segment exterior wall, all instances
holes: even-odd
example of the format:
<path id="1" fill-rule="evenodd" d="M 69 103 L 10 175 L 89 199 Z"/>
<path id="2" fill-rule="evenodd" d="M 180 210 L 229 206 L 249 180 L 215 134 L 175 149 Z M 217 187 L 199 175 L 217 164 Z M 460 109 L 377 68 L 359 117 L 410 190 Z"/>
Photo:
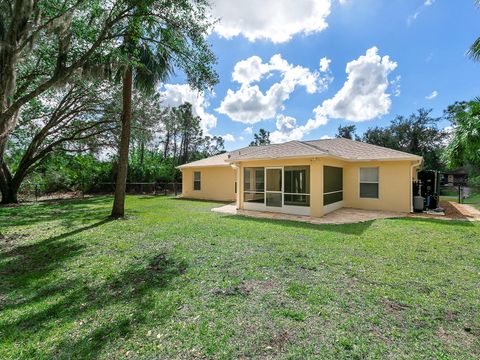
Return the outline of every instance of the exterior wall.
<path id="1" fill-rule="evenodd" d="M 239 194 L 237 208 L 244 209 L 243 187 L 244 167 L 306 166 L 310 166 L 310 216 L 321 217 L 326 213 L 323 204 L 323 166 L 343 167 L 343 206 L 352 208 L 406 212 L 411 212 L 411 182 L 416 176 L 416 168 L 410 169 L 413 163 L 409 161 L 374 161 L 357 163 L 325 158 L 310 159 L 268 160 L 243 162 L 236 164 L 239 168 L 238 179 L 238 188 Z M 237 201 L 235 191 L 236 171 L 231 167 L 200 167 L 182 169 L 182 197 L 198 199 L 225 201 Z M 363 199 L 359 197 L 359 177 L 360 167 L 379 167 L 379 199 Z M 193 171 L 201 171 L 201 191 L 193 191 Z"/>
<path id="2" fill-rule="evenodd" d="M 343 206 L 352 208 L 404 212 L 411 212 L 411 187 L 412 181 L 416 176 L 416 168 L 411 172 L 412 161 L 388 161 L 350 162 L 326 158 L 311 159 L 273 160 L 243 162 L 239 164 L 240 171 L 239 192 L 239 208 L 244 209 L 243 193 L 244 167 L 265 167 L 310 165 L 310 216 L 321 217 L 326 213 L 323 204 L 323 166 L 343 167 Z M 379 167 L 379 199 L 362 199 L 359 195 L 359 177 L 360 167 Z"/>
<path id="3" fill-rule="evenodd" d="M 221 201 L 235 201 L 236 197 L 235 192 L 235 170 L 230 166 L 226 167 L 209 167 L 187 168 L 182 169 L 182 197 L 186 198 Z M 193 190 L 193 175 L 195 171 L 200 171 L 201 175 L 201 190 L 197 191 Z"/>
<path id="4" fill-rule="evenodd" d="M 349 207 L 362 209 L 381 210 L 403 212 L 411 212 L 411 198 L 412 176 L 416 176 L 415 168 L 412 174 L 410 173 L 412 163 L 409 161 L 392 161 L 388 162 L 382 161 L 372 162 L 354 163 L 347 163 L 344 169 L 344 206 Z M 379 199 L 362 199 L 359 195 L 359 179 L 360 167 L 379 167 Z"/>

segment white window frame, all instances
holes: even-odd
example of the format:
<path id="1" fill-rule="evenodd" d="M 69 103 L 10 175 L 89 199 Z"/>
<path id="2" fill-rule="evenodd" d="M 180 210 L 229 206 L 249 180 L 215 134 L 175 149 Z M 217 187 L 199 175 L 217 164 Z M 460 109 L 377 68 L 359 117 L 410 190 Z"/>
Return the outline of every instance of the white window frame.
<path id="1" fill-rule="evenodd" d="M 272 166 L 270 167 L 265 167 L 264 174 L 264 201 L 265 207 L 269 209 L 274 208 L 280 208 L 280 209 L 284 207 L 284 199 L 283 195 L 284 185 L 284 167 L 282 166 Z M 275 191 L 267 190 L 267 170 L 281 170 L 281 179 L 282 183 L 281 190 L 279 191 Z M 280 194 L 281 194 L 281 205 L 280 207 L 270 206 L 267 205 L 267 193 Z"/>
<path id="2" fill-rule="evenodd" d="M 358 196 L 360 199 L 371 200 L 379 200 L 380 198 L 380 167 L 378 166 L 361 166 L 363 167 L 359 167 L 358 174 Z M 361 186 L 362 182 L 364 184 L 377 184 L 378 188 L 378 197 L 374 198 L 370 197 L 362 197 L 361 194 Z M 376 168 L 377 170 L 378 176 L 378 180 L 376 181 L 361 181 L 361 169 L 370 169 L 372 168 Z"/>
<path id="3" fill-rule="evenodd" d="M 193 174 L 193 191 L 200 192 L 202 188 L 201 184 L 201 180 L 202 176 L 201 175 L 201 171 L 194 171 Z M 199 182 L 200 186 L 198 190 L 195 189 L 195 183 L 198 182 Z M 195 174 L 198 173 L 199 173 L 200 177 L 200 179 L 198 180 L 195 179 Z"/>

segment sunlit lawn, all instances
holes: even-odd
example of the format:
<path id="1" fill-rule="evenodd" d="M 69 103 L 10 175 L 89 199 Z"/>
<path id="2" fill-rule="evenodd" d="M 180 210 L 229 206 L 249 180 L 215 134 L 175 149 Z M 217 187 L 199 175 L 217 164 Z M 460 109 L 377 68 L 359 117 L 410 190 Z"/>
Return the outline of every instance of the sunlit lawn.
<path id="1" fill-rule="evenodd" d="M 107 221 L 112 199 L 103 197 L 52 204 L 25 205 L 0 210 L 0 359 L 65 358 L 146 358 L 150 359 L 185 358 L 315 358 L 326 359 L 357 358 L 480 359 L 480 225 L 469 222 L 438 221 L 425 219 L 393 219 L 349 225 L 318 226 L 299 223 L 234 217 L 209 212 L 217 204 L 160 197 L 128 197 L 128 220 Z"/>

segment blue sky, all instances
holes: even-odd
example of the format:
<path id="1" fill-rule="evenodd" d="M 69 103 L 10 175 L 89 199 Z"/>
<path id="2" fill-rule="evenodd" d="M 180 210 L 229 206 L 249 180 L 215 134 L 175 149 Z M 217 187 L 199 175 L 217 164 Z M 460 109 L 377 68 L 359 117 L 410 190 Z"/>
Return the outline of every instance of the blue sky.
<path id="1" fill-rule="evenodd" d="M 457 100 L 466 100 L 480 95 L 480 64 L 472 61 L 464 53 L 480 33 L 480 9 L 476 7 L 473 0 L 301 0 L 297 2 L 273 0 L 259 2 L 217 0 L 214 15 L 222 18 L 219 27 L 209 38 L 218 59 L 216 68 L 221 80 L 211 94 L 197 94 L 182 83 L 181 77 L 174 79 L 164 92 L 168 104 L 175 105 L 183 101 L 193 102 L 196 113 L 204 119 L 204 130 L 213 135 L 225 135 L 227 150 L 246 146 L 252 139 L 252 133 L 262 128 L 272 132 L 274 141 L 317 139 L 335 134 L 339 124 L 355 124 L 360 134 L 372 126 L 386 126 L 396 114 L 407 115 L 421 107 L 432 108 L 434 115 L 439 116 L 447 106 Z M 345 72 L 349 63 L 350 73 Z"/>

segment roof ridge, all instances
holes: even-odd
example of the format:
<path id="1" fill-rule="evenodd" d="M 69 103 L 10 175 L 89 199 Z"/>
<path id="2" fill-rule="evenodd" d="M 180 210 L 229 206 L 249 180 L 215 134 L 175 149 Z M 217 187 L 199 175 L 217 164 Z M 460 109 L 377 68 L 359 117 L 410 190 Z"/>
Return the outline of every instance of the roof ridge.
<path id="1" fill-rule="evenodd" d="M 330 154 L 329 150 L 325 149 L 321 149 L 321 148 L 317 146 L 312 144 L 308 144 L 307 141 L 299 141 L 299 143 L 310 148 L 313 148 L 318 151 L 319 150 L 324 153 Z"/>
<path id="2" fill-rule="evenodd" d="M 384 146 L 373 144 L 368 143 L 363 141 L 357 141 L 357 140 L 340 137 L 340 138 L 321 139 L 313 140 L 308 140 L 305 142 L 320 142 L 332 140 L 341 141 L 351 142 L 377 148 L 384 150 L 387 149 L 387 150 L 403 154 L 414 155 L 416 155 L 405 151 L 403 151 Z"/>

